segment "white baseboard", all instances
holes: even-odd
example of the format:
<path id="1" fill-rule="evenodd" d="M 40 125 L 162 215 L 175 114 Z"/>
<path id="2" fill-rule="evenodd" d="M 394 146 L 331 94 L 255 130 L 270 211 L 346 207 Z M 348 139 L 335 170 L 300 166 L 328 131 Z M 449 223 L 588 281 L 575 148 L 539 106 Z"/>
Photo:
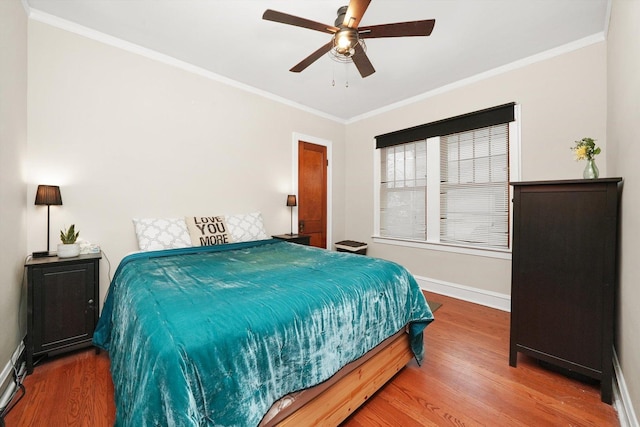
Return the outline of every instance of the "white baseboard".
<path id="1" fill-rule="evenodd" d="M 619 362 L 615 348 L 613 350 L 614 380 L 613 387 L 614 406 L 618 414 L 619 421 L 621 427 L 639 427 L 639 423 L 634 410 L 631 398 L 628 391 Z"/>
<path id="2" fill-rule="evenodd" d="M 423 290 L 440 294 L 462 300 L 509 312 L 511 307 L 511 299 L 509 295 L 499 293 L 443 281 L 414 275 L 419 285 Z"/>
<path id="3" fill-rule="evenodd" d="M 12 393 L 14 388 L 13 374 L 14 364 L 18 361 L 20 356 L 24 350 L 24 343 L 21 341 L 16 349 L 13 354 L 11 358 L 6 364 L 0 374 L 0 408 L 4 408 L 9 402 L 5 402 L 5 400 L 8 400 Z"/>

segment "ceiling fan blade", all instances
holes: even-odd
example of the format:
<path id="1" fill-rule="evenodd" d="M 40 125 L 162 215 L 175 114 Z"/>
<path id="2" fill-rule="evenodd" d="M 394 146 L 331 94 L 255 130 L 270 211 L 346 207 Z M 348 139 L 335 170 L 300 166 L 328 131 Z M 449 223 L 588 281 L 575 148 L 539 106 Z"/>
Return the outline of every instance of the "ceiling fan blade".
<path id="1" fill-rule="evenodd" d="M 367 77 L 375 72 L 373 65 L 372 65 L 360 43 L 356 43 L 355 48 L 354 47 L 355 53 L 351 58 L 356 66 L 356 67 L 363 78 Z"/>
<path id="2" fill-rule="evenodd" d="M 286 24 L 332 34 L 338 31 L 338 28 L 333 26 L 320 23 L 303 18 L 280 12 L 269 9 L 267 9 L 264 13 L 262 17 L 265 20 Z"/>
<path id="3" fill-rule="evenodd" d="M 352 28 L 357 28 L 361 20 L 369 5 L 371 0 L 350 0 L 347 11 L 344 18 L 343 25 Z"/>
<path id="4" fill-rule="evenodd" d="M 358 28 L 359 37 L 364 39 L 369 38 L 397 37 L 414 36 L 429 36 L 433 30 L 435 23 L 434 18 L 429 20 L 415 21 L 398 23 L 386 24 L 362 27 Z"/>
<path id="5" fill-rule="evenodd" d="M 326 53 L 330 51 L 333 46 L 333 41 L 331 41 L 321 47 L 314 52 L 292 68 L 289 70 L 292 72 L 300 72 L 307 68 L 310 65 L 321 57 Z"/>

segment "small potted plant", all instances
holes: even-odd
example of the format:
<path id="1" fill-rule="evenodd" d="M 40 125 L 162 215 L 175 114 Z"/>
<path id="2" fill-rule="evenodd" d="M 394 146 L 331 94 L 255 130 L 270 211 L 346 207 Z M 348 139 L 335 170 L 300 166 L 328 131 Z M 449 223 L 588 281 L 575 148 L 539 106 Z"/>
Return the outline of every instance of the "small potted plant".
<path id="1" fill-rule="evenodd" d="M 75 231 L 75 225 L 73 224 L 66 230 L 60 230 L 60 239 L 62 243 L 57 245 L 58 252 L 57 254 L 59 258 L 66 258 L 78 256 L 80 251 L 79 244 L 75 243 L 80 233 Z"/>

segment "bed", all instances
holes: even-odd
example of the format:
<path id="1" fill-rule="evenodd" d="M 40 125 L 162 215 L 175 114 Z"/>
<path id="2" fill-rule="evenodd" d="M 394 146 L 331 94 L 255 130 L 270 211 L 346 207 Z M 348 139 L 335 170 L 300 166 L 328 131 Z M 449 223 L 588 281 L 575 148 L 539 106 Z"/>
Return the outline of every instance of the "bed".
<path id="1" fill-rule="evenodd" d="M 138 253 L 124 257 L 115 274 L 94 337 L 94 345 L 109 351 L 116 404 L 116 425 L 242 426 L 271 425 L 306 425 L 321 420 L 337 425 L 390 378 L 412 358 L 420 362 L 424 356 L 423 329 L 433 320 L 433 316 L 414 278 L 402 267 L 394 263 L 369 257 L 328 251 L 278 240 L 266 240 Z"/>

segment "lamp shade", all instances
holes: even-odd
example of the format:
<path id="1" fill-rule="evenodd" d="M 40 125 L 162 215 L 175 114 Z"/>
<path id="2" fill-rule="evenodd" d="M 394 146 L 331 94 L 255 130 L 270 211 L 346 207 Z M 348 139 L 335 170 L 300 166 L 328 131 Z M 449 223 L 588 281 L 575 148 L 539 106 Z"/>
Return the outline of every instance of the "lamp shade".
<path id="1" fill-rule="evenodd" d="M 59 186 L 39 185 L 37 191 L 35 201 L 35 205 L 62 205 L 61 195 Z"/>
<path id="2" fill-rule="evenodd" d="M 287 202 L 286 206 L 297 206 L 297 204 L 296 195 L 288 195 L 287 198 Z"/>

